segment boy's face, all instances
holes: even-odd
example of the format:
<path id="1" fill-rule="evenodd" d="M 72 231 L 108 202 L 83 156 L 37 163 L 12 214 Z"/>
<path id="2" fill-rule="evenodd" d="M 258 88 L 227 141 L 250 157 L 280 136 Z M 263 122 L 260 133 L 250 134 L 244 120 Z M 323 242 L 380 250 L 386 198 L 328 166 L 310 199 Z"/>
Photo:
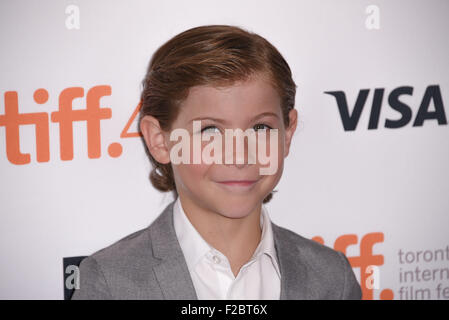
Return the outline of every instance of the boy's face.
<path id="1" fill-rule="evenodd" d="M 297 113 L 295 109 L 290 111 L 290 125 L 287 129 L 284 124 L 280 103 L 280 98 L 275 89 L 267 81 L 260 77 L 252 77 L 249 81 L 236 83 L 232 86 L 218 89 L 210 86 L 199 86 L 191 88 L 187 99 L 181 104 L 179 115 L 172 125 L 172 129 L 184 129 L 188 131 L 190 136 L 190 163 L 172 164 L 178 193 L 182 200 L 205 210 L 211 211 L 230 218 L 239 218 L 244 217 L 260 206 L 264 198 L 275 188 L 281 177 L 283 170 L 283 159 L 288 155 L 291 139 L 296 128 L 297 118 Z M 236 144 L 236 138 L 233 137 L 232 164 L 225 164 L 225 129 L 238 129 L 244 130 L 250 128 L 254 129 L 259 136 L 260 130 L 266 129 L 265 155 L 272 161 L 278 161 L 273 173 L 268 175 L 261 175 L 260 168 L 268 168 L 269 164 L 262 165 L 256 155 L 256 161 L 251 164 L 248 157 L 248 139 L 244 140 L 244 153 L 237 153 Z M 206 136 L 212 137 L 210 141 L 200 143 L 202 152 L 214 137 L 221 139 L 223 147 L 222 152 L 223 158 L 222 164 L 205 164 L 202 159 L 200 164 L 193 164 L 193 140 Z M 180 140 L 170 141 L 170 132 L 165 132 L 165 143 L 170 151 Z M 193 119 L 201 121 L 201 131 L 197 132 L 193 129 Z M 277 139 L 270 142 L 270 128 L 278 130 Z M 243 164 L 237 164 L 237 156 L 245 160 Z M 273 148 L 272 142 L 277 143 L 277 148 Z M 257 149 L 262 140 L 258 139 Z"/>

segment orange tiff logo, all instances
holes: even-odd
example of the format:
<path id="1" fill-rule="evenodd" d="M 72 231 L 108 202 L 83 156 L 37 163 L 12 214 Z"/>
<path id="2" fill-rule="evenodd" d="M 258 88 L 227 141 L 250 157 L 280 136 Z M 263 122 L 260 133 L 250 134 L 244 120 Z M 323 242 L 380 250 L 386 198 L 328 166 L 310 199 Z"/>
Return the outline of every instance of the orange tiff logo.
<path id="1" fill-rule="evenodd" d="M 380 232 L 373 233 L 369 233 L 363 236 L 359 245 L 360 251 L 359 256 L 347 257 L 352 267 L 360 269 L 360 282 L 362 289 L 362 298 L 365 300 L 374 300 L 372 280 L 378 281 L 380 279 L 372 279 L 379 276 L 379 273 L 375 273 L 376 268 L 384 264 L 384 258 L 382 254 L 373 254 L 373 246 L 377 243 L 382 243 L 384 240 L 384 234 Z M 347 248 L 350 246 L 359 244 L 358 240 L 358 236 L 354 234 L 347 234 L 338 237 L 334 243 L 334 249 L 341 252 L 347 256 Z M 380 300 L 392 300 L 394 295 L 392 289 L 383 289 L 380 294 Z M 324 239 L 319 236 L 311 238 L 314 240 L 324 245 Z"/>
<path id="2" fill-rule="evenodd" d="M 63 90 L 59 96 L 58 110 L 51 112 L 50 118 L 51 122 L 59 124 L 60 160 L 73 160 L 74 156 L 73 145 L 73 122 L 78 121 L 85 121 L 87 125 L 87 148 L 89 158 L 93 159 L 101 157 L 101 135 L 100 124 L 101 120 L 112 119 L 112 109 L 100 107 L 100 98 L 111 95 L 111 87 L 107 85 L 99 85 L 91 88 L 86 93 L 86 109 L 72 109 L 73 99 L 84 98 L 84 89 L 80 87 L 70 87 Z M 19 103 L 17 91 L 9 91 L 4 94 L 5 113 L 0 116 L 0 127 L 5 126 L 6 150 L 7 159 L 13 164 L 21 165 L 30 163 L 30 153 L 21 153 L 20 146 L 19 128 L 23 125 L 35 125 L 36 155 L 37 162 L 46 162 L 50 161 L 49 138 L 49 114 L 45 112 L 25 113 L 19 113 Z M 42 88 L 35 91 L 33 96 L 35 103 L 42 104 L 47 103 L 49 96 L 48 91 Z M 123 130 L 120 137 L 123 138 L 139 136 L 139 133 L 127 133 L 128 128 L 140 109 L 139 104 Z M 108 145 L 108 152 L 111 157 L 119 157 L 123 151 L 120 143 L 115 142 Z"/>

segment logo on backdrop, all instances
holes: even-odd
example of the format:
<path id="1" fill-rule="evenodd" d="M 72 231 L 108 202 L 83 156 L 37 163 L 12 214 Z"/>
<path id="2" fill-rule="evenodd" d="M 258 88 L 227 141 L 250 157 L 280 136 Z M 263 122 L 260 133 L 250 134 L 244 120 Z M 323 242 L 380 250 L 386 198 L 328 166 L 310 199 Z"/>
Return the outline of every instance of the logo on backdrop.
<path id="1" fill-rule="evenodd" d="M 31 160 L 30 154 L 21 151 L 20 140 L 20 127 L 24 125 L 34 125 L 36 146 L 36 162 L 50 162 L 50 148 L 49 125 L 53 123 L 59 125 L 59 135 L 60 159 L 67 161 L 74 159 L 73 135 L 73 122 L 86 122 L 87 132 L 87 152 L 90 159 L 101 158 L 101 122 L 112 118 L 112 108 L 99 106 L 102 97 L 111 95 L 111 87 L 107 85 L 99 85 L 88 89 L 86 95 L 83 87 L 70 87 L 62 90 L 59 96 L 59 102 L 58 109 L 50 113 L 45 112 L 23 113 L 19 112 L 19 96 L 17 91 L 8 91 L 4 93 L 5 112 L 0 117 L 0 127 L 5 127 L 6 149 L 7 160 L 11 163 L 17 165 L 29 164 Z M 128 132 L 130 126 L 140 108 L 140 103 L 134 111 L 121 133 L 119 138 L 137 137 L 141 135 L 137 132 Z M 49 92 L 45 89 L 41 88 L 34 91 L 33 98 L 37 104 L 45 104 L 49 98 Z M 113 142 L 108 145 L 108 155 L 114 158 L 119 157 L 122 153 L 122 145 L 117 142 Z M 73 100 L 78 99 L 84 99 L 85 96 L 85 109 L 73 109 Z"/>
<path id="2" fill-rule="evenodd" d="M 388 270 L 395 275 L 399 285 L 396 289 L 396 292 L 389 288 L 381 289 L 381 268 L 384 264 L 384 258 L 383 254 L 373 253 L 373 246 L 384 243 L 384 234 L 380 232 L 375 232 L 363 235 L 359 242 L 357 234 L 347 234 L 339 236 L 335 241 L 333 248 L 345 254 L 353 268 L 359 269 L 360 283 L 362 290 L 362 299 L 367 300 L 379 299 L 382 300 L 390 300 L 394 298 L 401 300 L 432 300 L 449 299 L 449 245 L 437 248 L 397 248 L 396 261 L 389 261 L 389 263 L 397 263 L 397 270 Z M 354 256 L 348 256 L 347 249 L 351 246 L 358 246 L 360 252 Z M 321 244 L 325 244 L 324 239 L 319 236 L 311 238 Z M 378 297 L 374 293 L 380 291 Z"/>
<path id="3" fill-rule="evenodd" d="M 378 88 L 374 89 L 373 97 L 371 103 L 371 110 L 368 110 L 367 99 L 371 89 L 361 89 L 359 92 L 351 112 L 350 113 L 348 102 L 344 91 L 325 91 L 324 93 L 335 97 L 342 123 L 345 131 L 353 131 L 357 129 L 362 112 L 370 113 L 369 122 L 367 128 L 371 130 L 381 127 L 394 129 L 403 127 L 407 125 L 411 122 L 413 127 L 419 127 L 424 125 L 424 123 L 432 120 L 437 121 L 438 125 L 447 125 L 447 120 L 444 108 L 443 101 L 439 85 L 431 85 L 426 88 L 420 104 L 417 109 L 412 107 L 401 101 L 401 96 L 412 96 L 414 88 L 410 86 L 404 86 L 396 88 L 389 93 L 387 99 L 389 108 L 393 109 L 399 113 L 399 118 L 392 119 L 386 118 L 384 123 L 380 123 L 380 117 L 383 108 L 387 108 L 383 102 L 386 95 L 385 88 Z M 430 110 L 433 101 L 434 110 Z"/>
<path id="4" fill-rule="evenodd" d="M 348 234 L 340 236 L 335 240 L 333 248 L 336 250 L 341 252 L 347 256 L 347 247 L 354 245 L 359 245 L 359 256 L 349 256 L 348 258 L 349 262 L 353 268 L 359 268 L 360 274 L 360 282 L 362 290 L 362 299 L 367 300 L 374 300 L 374 289 L 380 289 L 380 268 L 378 268 L 384 264 L 384 256 L 381 254 L 373 254 L 373 248 L 375 244 L 384 242 L 384 233 L 379 232 L 365 234 L 361 239 L 359 243 L 357 234 Z M 391 289 L 385 289 L 380 292 L 379 298 L 382 300 L 392 300 L 395 295 Z M 325 244 L 323 238 L 319 236 L 311 238 L 321 244 Z"/>

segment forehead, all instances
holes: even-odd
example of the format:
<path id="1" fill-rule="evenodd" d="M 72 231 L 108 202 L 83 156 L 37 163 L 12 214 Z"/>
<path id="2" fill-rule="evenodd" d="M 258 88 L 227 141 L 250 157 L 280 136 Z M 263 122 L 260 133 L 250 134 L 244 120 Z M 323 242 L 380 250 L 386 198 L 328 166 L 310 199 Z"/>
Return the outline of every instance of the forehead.
<path id="1" fill-rule="evenodd" d="M 240 81 L 226 87 L 200 86 L 192 87 L 187 98 L 181 103 L 180 117 L 193 117 L 203 115 L 227 117 L 233 117 L 254 116 L 259 113 L 268 112 L 273 112 L 281 114 L 280 104 L 281 100 L 277 91 L 269 81 L 261 77 L 253 77 L 245 81 Z"/>

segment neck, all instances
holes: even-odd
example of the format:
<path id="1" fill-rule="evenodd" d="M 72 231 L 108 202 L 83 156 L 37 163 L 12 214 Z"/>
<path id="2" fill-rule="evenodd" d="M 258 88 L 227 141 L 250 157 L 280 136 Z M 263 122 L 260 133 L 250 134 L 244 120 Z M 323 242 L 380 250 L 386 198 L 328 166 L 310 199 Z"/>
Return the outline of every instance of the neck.
<path id="1" fill-rule="evenodd" d="M 237 275 L 241 267 L 250 260 L 261 239 L 261 235 L 262 231 L 260 225 L 261 204 L 256 207 L 247 215 L 241 218 L 229 218 L 224 215 L 199 206 L 187 197 L 180 194 L 179 195 L 183 209 L 187 217 L 191 223 L 207 243 L 225 255 L 228 259 L 234 274 Z"/>

